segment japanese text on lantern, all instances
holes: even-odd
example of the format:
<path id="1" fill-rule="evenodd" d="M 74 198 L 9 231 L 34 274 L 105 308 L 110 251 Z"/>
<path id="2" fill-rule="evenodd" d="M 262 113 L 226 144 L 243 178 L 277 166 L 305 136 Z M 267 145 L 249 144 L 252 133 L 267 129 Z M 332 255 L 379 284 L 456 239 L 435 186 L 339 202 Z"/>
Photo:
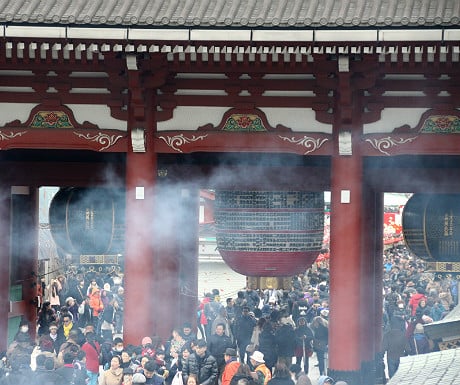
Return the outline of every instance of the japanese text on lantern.
<path id="1" fill-rule="evenodd" d="M 446 213 L 444 216 L 444 236 L 452 236 L 453 234 L 453 223 L 454 217 L 452 211 L 450 213 Z"/>

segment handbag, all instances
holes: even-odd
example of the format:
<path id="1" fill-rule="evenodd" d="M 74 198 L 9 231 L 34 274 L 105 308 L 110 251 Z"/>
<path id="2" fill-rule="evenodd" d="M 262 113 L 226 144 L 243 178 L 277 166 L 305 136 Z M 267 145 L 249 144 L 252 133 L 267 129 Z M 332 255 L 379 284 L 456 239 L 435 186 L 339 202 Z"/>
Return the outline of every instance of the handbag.
<path id="1" fill-rule="evenodd" d="M 78 312 L 81 316 L 82 315 L 85 313 L 85 302 L 82 302 L 78 307 Z"/>
<path id="2" fill-rule="evenodd" d="M 177 371 L 172 380 L 171 385 L 184 385 L 183 380 L 182 373 L 181 371 Z"/>

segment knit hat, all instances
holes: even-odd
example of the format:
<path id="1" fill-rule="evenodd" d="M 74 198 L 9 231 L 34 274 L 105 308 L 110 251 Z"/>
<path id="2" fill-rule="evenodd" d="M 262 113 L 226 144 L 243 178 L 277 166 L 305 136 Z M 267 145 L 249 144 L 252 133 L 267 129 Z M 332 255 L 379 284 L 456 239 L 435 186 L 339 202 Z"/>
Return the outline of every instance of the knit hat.
<path id="1" fill-rule="evenodd" d="M 134 384 L 138 384 L 145 383 L 146 381 L 146 377 L 141 373 L 135 373 L 132 378 L 132 383 Z"/>
<path id="2" fill-rule="evenodd" d="M 141 342 L 141 346 L 142 345 L 152 344 L 152 339 L 149 337 L 147 336 L 143 338 Z"/>
<path id="3" fill-rule="evenodd" d="M 258 363 L 264 363 L 264 354 L 262 352 L 258 351 L 254 351 L 254 353 L 249 357 Z"/>
<path id="4" fill-rule="evenodd" d="M 334 380 L 331 377 L 323 375 L 318 378 L 318 385 L 330 385 L 334 384 Z"/>
<path id="5" fill-rule="evenodd" d="M 417 323 L 414 330 L 414 333 L 420 333 L 418 334 L 424 333 L 424 326 L 422 324 L 418 323 Z"/>

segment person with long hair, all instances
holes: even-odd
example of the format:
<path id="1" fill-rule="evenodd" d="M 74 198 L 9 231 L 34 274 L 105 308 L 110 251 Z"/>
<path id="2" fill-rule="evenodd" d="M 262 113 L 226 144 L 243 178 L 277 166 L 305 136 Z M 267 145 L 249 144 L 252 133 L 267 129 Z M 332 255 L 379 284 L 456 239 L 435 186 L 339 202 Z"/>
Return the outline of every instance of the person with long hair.
<path id="1" fill-rule="evenodd" d="M 314 317 L 310 326 L 312 330 L 314 335 L 313 344 L 313 349 L 317 356 L 320 375 L 325 375 L 326 368 L 325 367 L 325 355 L 328 349 L 328 322 L 322 315 Z"/>
<path id="2" fill-rule="evenodd" d="M 49 329 L 51 323 L 57 322 L 57 315 L 55 310 L 51 306 L 51 302 L 47 301 L 43 303 L 38 315 L 38 336 L 44 335 L 44 334 L 48 333 Z"/>
<path id="3" fill-rule="evenodd" d="M 267 385 L 295 385 L 294 381 L 291 379 L 291 375 L 287 366 L 285 363 L 277 363 L 275 367 L 273 377 L 268 381 Z"/>
<path id="4" fill-rule="evenodd" d="M 253 384 L 255 383 L 252 376 L 251 375 L 251 369 L 249 365 L 247 364 L 241 363 L 237 370 L 235 374 L 232 378 L 230 382 L 230 385 L 237 385 L 239 380 L 244 379 L 245 379 L 249 382 L 247 383 Z"/>
<path id="5" fill-rule="evenodd" d="M 56 312 L 59 311 L 61 305 L 60 298 L 60 293 L 62 289 L 62 287 L 61 282 L 57 279 L 53 279 L 50 283 L 47 288 L 48 290 L 48 301 L 50 302 L 51 306 Z"/>

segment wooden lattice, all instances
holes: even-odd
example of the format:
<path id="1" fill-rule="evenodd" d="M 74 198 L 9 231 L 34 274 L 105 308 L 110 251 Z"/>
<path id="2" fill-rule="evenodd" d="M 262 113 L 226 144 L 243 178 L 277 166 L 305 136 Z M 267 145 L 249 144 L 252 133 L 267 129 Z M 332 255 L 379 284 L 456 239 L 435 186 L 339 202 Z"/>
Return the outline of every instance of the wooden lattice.
<path id="1" fill-rule="evenodd" d="M 444 350 L 460 348 L 460 339 L 456 339 L 452 340 L 440 342 L 438 344 L 440 350 Z"/>

